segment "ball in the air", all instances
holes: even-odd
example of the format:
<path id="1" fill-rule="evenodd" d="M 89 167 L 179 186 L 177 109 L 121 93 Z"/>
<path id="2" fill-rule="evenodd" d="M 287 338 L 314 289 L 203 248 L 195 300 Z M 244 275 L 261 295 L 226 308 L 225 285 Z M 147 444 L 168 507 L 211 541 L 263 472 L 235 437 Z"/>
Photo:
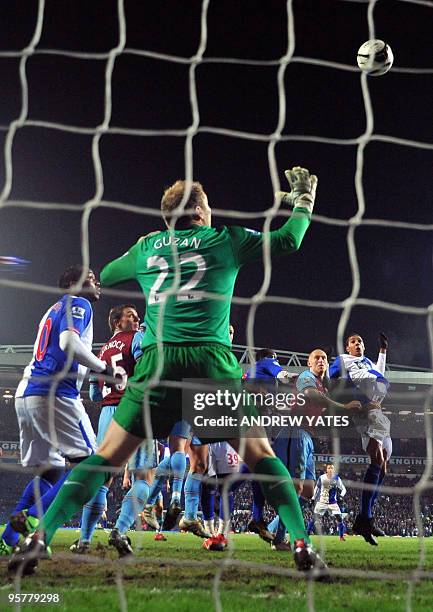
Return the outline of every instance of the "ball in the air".
<path id="1" fill-rule="evenodd" d="M 379 76 L 384 74 L 389 71 L 393 64 L 394 58 L 392 50 L 388 44 L 381 40 L 377 39 L 371 39 L 362 44 L 358 50 L 357 61 L 359 68 L 364 72 L 371 76 Z"/>

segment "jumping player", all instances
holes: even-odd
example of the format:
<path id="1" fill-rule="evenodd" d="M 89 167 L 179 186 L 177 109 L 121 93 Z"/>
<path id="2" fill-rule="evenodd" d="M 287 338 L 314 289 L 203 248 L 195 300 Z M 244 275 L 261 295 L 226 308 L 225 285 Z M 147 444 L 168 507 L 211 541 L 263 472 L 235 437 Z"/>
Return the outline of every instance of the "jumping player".
<path id="1" fill-rule="evenodd" d="M 375 536 L 385 536 L 384 532 L 374 524 L 373 511 L 374 505 L 387 471 L 387 465 L 392 453 L 392 441 L 390 435 L 390 422 L 381 409 L 381 404 L 386 396 L 389 384 L 385 376 L 386 356 L 388 345 L 388 340 L 385 334 L 379 333 L 379 353 L 376 365 L 364 355 L 365 347 L 362 337 L 355 333 L 348 336 L 346 343 L 346 354 L 339 355 L 330 367 L 329 374 L 331 379 L 342 378 L 343 385 L 335 391 L 356 399 L 360 401 L 367 412 L 367 418 L 361 417 L 355 417 L 354 422 L 358 431 L 361 435 L 363 449 L 370 457 L 371 462 L 364 476 L 364 482 L 369 487 L 362 490 L 361 503 L 361 508 L 352 527 L 354 532 L 364 537 L 365 541 L 372 545 L 378 545 Z"/>

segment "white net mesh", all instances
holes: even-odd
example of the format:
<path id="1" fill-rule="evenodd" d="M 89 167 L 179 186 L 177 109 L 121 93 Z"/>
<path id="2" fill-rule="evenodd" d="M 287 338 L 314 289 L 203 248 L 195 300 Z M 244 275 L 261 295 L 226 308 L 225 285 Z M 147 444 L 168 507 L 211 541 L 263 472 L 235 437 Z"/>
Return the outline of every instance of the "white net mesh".
<path id="1" fill-rule="evenodd" d="M 345 1 L 249 3 L 204 2 L 166 3 L 145 9 L 134 2 L 84 3 L 65 7 L 64 20 L 55 3 L 38 0 L 25 15 L 26 44 L 0 51 L 0 61 L 8 68 L 19 103 L 0 128 L 4 133 L 4 175 L 0 201 L 1 225 L 8 233 L 19 227 L 39 249 L 14 246 L 13 238 L 5 235 L 2 246 L 30 259 L 36 267 L 48 258 L 67 264 L 71 258 L 60 246 L 77 244 L 72 256 L 95 268 L 116 256 L 140 234 L 159 225 L 158 197 L 163 184 L 179 176 L 200 180 L 216 193 L 213 216 L 240 224 L 259 221 L 264 230 L 288 215 L 271 197 L 280 188 L 285 165 L 303 164 L 319 175 L 319 197 L 310 238 L 307 234 L 300 257 L 294 260 L 290 291 L 285 291 L 271 277 L 288 271 L 272 265 L 268 243 L 264 244 L 262 280 L 245 275 L 233 300 L 235 315 L 250 347 L 268 344 L 269 321 L 284 317 L 322 319 L 305 331 L 303 350 L 328 338 L 330 327 L 339 353 L 344 351 L 343 339 L 350 326 L 382 328 L 392 315 L 394 330 L 403 329 L 398 361 L 431 364 L 431 245 L 431 198 L 429 186 L 431 151 L 431 27 L 433 2 L 412 0 L 388 3 Z M 396 60 L 391 73 L 374 82 L 354 66 L 358 44 L 376 36 L 392 44 Z M 399 573 L 338 567 L 334 573 L 346 580 L 358 577 L 386 580 L 403 579 L 408 585 L 405 609 L 410 611 L 417 578 L 431 576 L 424 540 L 421 536 L 418 566 Z M 216 609 L 221 610 L 222 573 L 234 566 L 290 577 L 294 570 L 234 559 L 232 546 L 222 562 L 190 561 L 171 557 L 163 560 L 170 565 L 206 564 L 214 570 L 213 595 Z M 8 309 L 19 293 L 34 302 L 34 312 L 46 299 L 44 293 L 57 294 L 50 271 L 37 279 L 1 277 Z M 415 487 L 383 487 L 384 495 L 412 495 L 418 533 L 424 532 L 419 497 L 431 488 L 432 433 L 430 416 L 425 415 L 426 468 Z M 124 565 L 119 562 L 115 579 L 122 611 L 128 609 L 123 580 Z M 107 300 L 138 298 L 138 291 L 106 290 Z M 315 610 L 315 585 L 307 585 L 307 609 Z M 402 21 L 412 28 L 407 36 L 398 32 Z M 348 488 L 361 489 L 360 481 L 346 481 Z M 339 456 L 338 437 L 331 450 Z M 257 201 L 272 203 L 256 210 Z M 327 282 L 316 282 L 316 270 Z M 140 558 L 139 563 L 152 563 L 152 559 Z M 62 48 L 62 36 L 70 44 Z"/>

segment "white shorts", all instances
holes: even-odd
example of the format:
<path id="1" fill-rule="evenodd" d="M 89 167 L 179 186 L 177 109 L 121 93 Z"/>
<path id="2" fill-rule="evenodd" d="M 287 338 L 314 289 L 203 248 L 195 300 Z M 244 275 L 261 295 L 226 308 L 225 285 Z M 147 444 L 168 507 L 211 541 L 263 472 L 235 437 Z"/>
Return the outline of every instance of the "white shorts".
<path id="1" fill-rule="evenodd" d="M 23 466 L 36 466 L 47 464 L 61 468 L 65 465 L 65 457 L 74 458 L 88 456 L 96 452 L 96 438 L 89 418 L 80 398 L 54 397 L 54 406 L 49 404 L 49 396 L 29 396 L 15 399 L 15 407 L 20 431 L 21 461 Z"/>
<path id="2" fill-rule="evenodd" d="M 314 508 L 314 513 L 322 516 L 328 511 L 332 513 L 332 515 L 339 515 L 341 514 L 341 510 L 338 504 L 337 503 L 329 504 L 321 502 L 317 502 Z"/>
<path id="3" fill-rule="evenodd" d="M 384 415 L 381 408 L 368 410 L 368 423 L 356 426 L 357 431 L 361 434 L 362 446 L 364 451 L 366 451 L 370 440 L 372 438 L 382 444 L 387 453 L 387 458 L 389 459 L 392 453 L 392 441 L 390 437 L 390 421 L 386 415 Z"/>
<path id="4" fill-rule="evenodd" d="M 209 459 L 208 476 L 223 475 L 239 472 L 241 461 L 236 451 L 226 442 L 217 442 L 209 445 Z"/>

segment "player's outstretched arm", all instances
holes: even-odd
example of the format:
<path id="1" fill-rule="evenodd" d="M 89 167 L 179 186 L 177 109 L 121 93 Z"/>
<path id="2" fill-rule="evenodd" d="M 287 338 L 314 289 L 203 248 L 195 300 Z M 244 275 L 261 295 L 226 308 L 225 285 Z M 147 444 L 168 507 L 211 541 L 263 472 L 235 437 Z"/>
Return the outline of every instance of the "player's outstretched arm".
<path id="1" fill-rule="evenodd" d="M 141 247 L 140 244 L 142 240 L 141 239 L 122 256 L 108 263 L 102 270 L 100 274 L 100 281 L 103 286 L 109 286 L 135 279 L 136 277 L 136 264 L 137 254 Z"/>
<path id="2" fill-rule="evenodd" d="M 315 175 L 311 175 L 307 169 L 297 166 L 284 172 L 291 188 L 291 192 L 277 192 L 276 196 L 282 204 L 294 206 L 293 213 L 283 226 L 277 230 L 269 232 L 271 255 L 278 255 L 288 254 L 298 250 L 309 226 L 314 205 L 318 179 Z M 234 249 L 240 265 L 263 258 L 263 248 L 264 234 L 254 231 L 239 227 L 231 227 L 231 231 Z"/>
<path id="3" fill-rule="evenodd" d="M 380 332 L 378 338 L 379 348 L 379 352 L 378 359 L 376 365 L 376 370 L 380 372 L 383 376 L 385 374 L 386 360 L 386 355 L 388 347 L 388 339 L 386 335 L 382 332 Z"/>
<path id="4" fill-rule="evenodd" d="M 354 400 L 344 404 L 335 401 L 317 389 L 312 387 L 308 387 L 304 392 L 308 397 L 308 399 L 319 406 L 334 410 L 339 414 L 346 413 L 349 411 L 358 412 L 362 410 L 362 406 L 361 402 Z"/>

